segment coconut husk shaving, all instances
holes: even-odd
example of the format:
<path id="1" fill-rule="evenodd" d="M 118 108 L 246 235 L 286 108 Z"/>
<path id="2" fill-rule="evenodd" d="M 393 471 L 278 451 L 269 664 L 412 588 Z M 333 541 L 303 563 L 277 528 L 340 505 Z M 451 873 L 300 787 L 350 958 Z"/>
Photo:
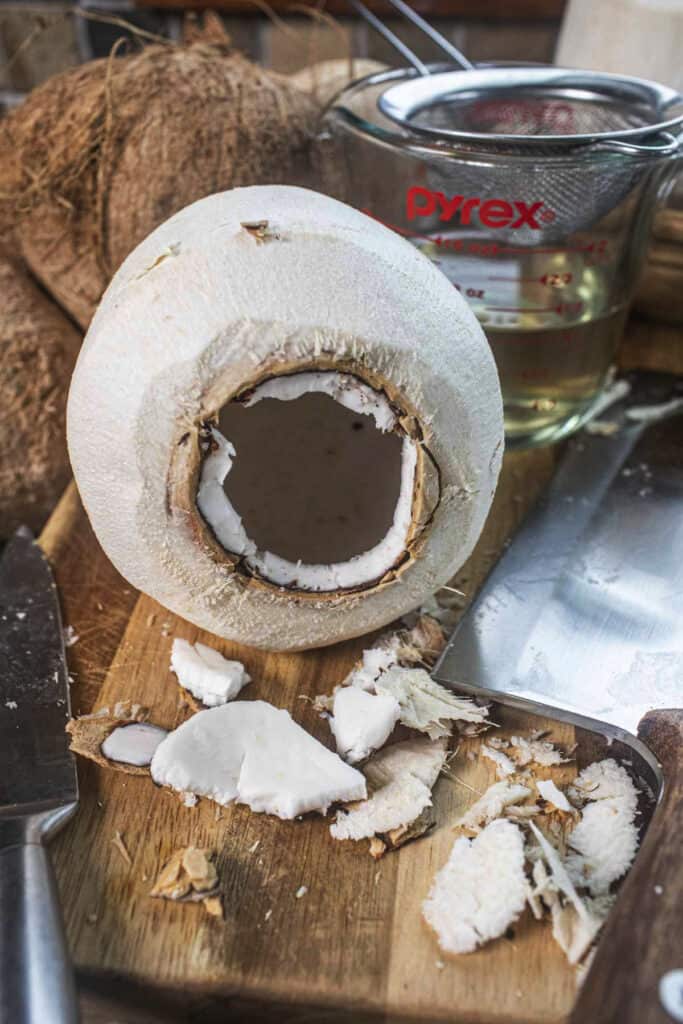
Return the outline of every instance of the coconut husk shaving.
<path id="1" fill-rule="evenodd" d="M 159 898 L 179 902 L 201 902 L 207 912 L 212 916 L 223 918 L 222 902 L 219 895 L 219 880 L 216 868 L 213 862 L 214 853 L 210 850 L 189 846 L 175 851 L 160 872 L 149 894 L 153 898 Z"/>
<path id="2" fill-rule="evenodd" d="M 131 775 L 150 775 L 149 766 L 138 766 L 110 760 L 103 755 L 101 748 L 102 744 L 117 727 L 148 721 L 150 712 L 147 707 L 127 701 L 117 702 L 112 710 L 103 708 L 91 714 L 71 719 L 65 729 L 71 735 L 70 748 L 75 754 L 89 759 L 103 767 Z"/>
<path id="3" fill-rule="evenodd" d="M 446 644 L 446 634 L 443 628 L 435 618 L 427 614 L 421 614 L 412 628 L 399 631 L 395 634 L 399 642 L 399 662 L 407 664 L 420 664 L 431 668 L 435 665 Z"/>
<path id="4" fill-rule="evenodd" d="M 436 813 L 433 805 L 425 808 L 422 812 L 414 821 L 386 833 L 373 836 L 369 842 L 369 852 L 371 857 L 376 860 L 381 859 L 385 853 L 397 850 L 402 846 L 425 835 L 435 827 L 437 822 Z"/>

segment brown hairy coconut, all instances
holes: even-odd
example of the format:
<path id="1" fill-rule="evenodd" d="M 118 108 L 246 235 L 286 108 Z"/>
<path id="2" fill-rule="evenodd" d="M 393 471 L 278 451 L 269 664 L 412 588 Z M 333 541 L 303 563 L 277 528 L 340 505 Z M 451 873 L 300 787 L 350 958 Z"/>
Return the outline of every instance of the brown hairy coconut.
<path id="1" fill-rule="evenodd" d="M 201 197 L 235 186 L 268 183 L 307 183 L 309 141 L 314 131 L 318 104 L 286 78 L 256 66 L 224 44 L 196 43 L 190 46 L 152 45 L 135 54 L 94 61 L 49 79 L 0 124 L 0 231 L 13 234 L 20 252 L 34 274 L 81 325 L 86 326 L 112 274 L 132 249 L 167 217 Z"/>
<path id="2" fill-rule="evenodd" d="M 79 333 L 58 307 L 41 291 L 20 266 L 0 253 L 0 444 L 2 451 L 0 462 L 0 537 L 6 537 L 22 522 L 38 531 L 71 477 L 65 442 L 65 409 L 68 384 L 81 342 Z"/>

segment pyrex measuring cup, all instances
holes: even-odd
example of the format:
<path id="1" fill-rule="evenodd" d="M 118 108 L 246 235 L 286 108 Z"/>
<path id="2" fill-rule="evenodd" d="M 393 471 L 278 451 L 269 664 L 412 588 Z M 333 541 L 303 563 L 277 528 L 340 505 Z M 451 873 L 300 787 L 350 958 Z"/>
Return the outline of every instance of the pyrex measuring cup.
<path id="1" fill-rule="evenodd" d="M 486 69 L 487 90 L 477 93 L 477 71 L 439 71 L 420 77 L 411 68 L 373 74 L 343 92 L 326 112 L 319 138 L 319 170 L 322 188 L 405 236 L 439 266 L 470 304 L 489 339 L 501 376 L 509 447 L 545 443 L 569 434 L 583 424 L 608 378 L 645 250 L 647 232 L 655 205 L 673 179 L 672 168 L 681 148 L 679 97 L 669 89 L 638 80 L 549 68 L 515 68 Z"/>

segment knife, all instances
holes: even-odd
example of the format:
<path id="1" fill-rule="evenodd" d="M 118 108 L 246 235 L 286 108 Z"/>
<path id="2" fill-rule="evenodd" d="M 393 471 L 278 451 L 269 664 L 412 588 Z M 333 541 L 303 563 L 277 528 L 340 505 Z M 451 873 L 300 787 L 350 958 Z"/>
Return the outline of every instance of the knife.
<path id="1" fill-rule="evenodd" d="M 76 811 L 78 794 L 75 764 L 68 747 L 65 725 L 70 716 L 69 685 L 57 591 L 47 560 L 27 529 L 21 527 L 7 545 L 0 563 L 0 1021 L 4 1024 L 69 1024 L 79 1021 L 75 989 L 64 933 L 53 871 L 44 845 Z"/>
<path id="2" fill-rule="evenodd" d="M 657 374 L 633 374 L 630 395 L 604 413 L 611 437 L 584 431 L 570 445 L 550 485 L 494 569 L 453 634 L 433 674 L 441 683 L 530 712 L 556 718 L 601 733 L 636 765 L 659 799 L 636 861 L 621 888 L 571 1018 L 572 1024 L 666 1024 L 683 1020 L 683 857 L 683 503 L 683 379 Z"/>

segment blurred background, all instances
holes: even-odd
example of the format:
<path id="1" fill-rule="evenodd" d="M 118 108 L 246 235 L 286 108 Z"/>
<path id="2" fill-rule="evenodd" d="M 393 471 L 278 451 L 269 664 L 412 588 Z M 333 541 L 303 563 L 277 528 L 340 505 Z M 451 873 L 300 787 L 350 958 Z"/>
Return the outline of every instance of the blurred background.
<path id="1" fill-rule="evenodd" d="M 80 4 L 21 2 L 0 3 L 0 84 L 5 104 L 19 101 L 21 95 L 59 70 L 91 58 L 106 55 L 125 31 L 113 22 L 120 17 L 142 29 L 179 40 L 200 11 L 213 7 L 208 4 L 170 0 L 152 5 L 130 3 L 126 0 L 88 0 Z M 396 53 L 360 19 L 349 16 L 350 7 L 342 0 L 316 5 L 271 0 L 268 4 L 253 0 L 222 0 L 214 6 L 235 46 L 251 58 L 286 74 L 317 61 L 349 55 L 396 64 Z M 424 0 L 414 6 L 474 60 L 513 60 L 553 62 L 566 3 L 562 0 Z M 423 35 L 389 13 L 391 9 L 378 3 L 370 5 L 425 59 L 443 59 Z"/>

